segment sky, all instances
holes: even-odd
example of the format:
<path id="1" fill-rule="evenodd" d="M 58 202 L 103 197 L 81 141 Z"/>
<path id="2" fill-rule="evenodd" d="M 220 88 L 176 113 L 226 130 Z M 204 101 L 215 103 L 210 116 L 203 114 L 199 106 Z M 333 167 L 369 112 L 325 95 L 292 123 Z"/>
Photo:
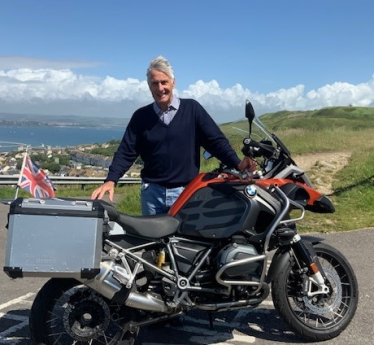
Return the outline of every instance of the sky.
<path id="1" fill-rule="evenodd" d="M 204 106 L 216 122 L 223 123 L 243 119 L 246 99 L 251 101 L 257 114 L 286 110 L 311 110 L 331 106 L 374 106 L 374 0 L 260 0 L 179 0 L 158 2 L 149 0 L 128 1 L 124 0 L 17 0 L 7 1 L 0 1 L 0 112 L 29 114 L 98 116 L 130 118 L 136 109 L 153 101 L 146 80 L 146 70 L 151 60 L 160 55 L 168 59 L 174 70 L 177 97 L 194 98 Z"/>

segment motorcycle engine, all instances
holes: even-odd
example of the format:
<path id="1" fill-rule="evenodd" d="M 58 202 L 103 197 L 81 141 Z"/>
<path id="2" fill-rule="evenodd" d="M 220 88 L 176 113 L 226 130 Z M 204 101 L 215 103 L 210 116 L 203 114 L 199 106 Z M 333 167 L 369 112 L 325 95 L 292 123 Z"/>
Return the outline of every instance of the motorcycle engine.
<path id="1" fill-rule="evenodd" d="M 247 261 L 241 262 L 243 259 L 247 259 L 253 257 L 258 256 L 258 252 L 252 245 L 246 244 L 242 244 L 232 243 L 221 249 L 217 256 L 217 268 L 219 269 L 228 264 L 237 262 L 237 265 L 232 265 L 222 272 L 222 277 L 232 279 L 235 277 L 240 278 L 244 278 L 249 279 L 258 278 L 261 274 L 263 262 L 261 259 L 259 262 L 252 262 L 248 263 Z"/>

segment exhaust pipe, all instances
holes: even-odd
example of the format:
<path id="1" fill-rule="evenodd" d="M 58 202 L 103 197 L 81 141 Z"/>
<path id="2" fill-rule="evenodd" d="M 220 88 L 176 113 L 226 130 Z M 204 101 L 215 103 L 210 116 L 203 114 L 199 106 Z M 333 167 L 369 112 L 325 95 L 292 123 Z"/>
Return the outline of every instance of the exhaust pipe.
<path id="1" fill-rule="evenodd" d="M 167 306 L 165 305 L 164 301 L 154 296 L 149 293 L 145 293 L 131 292 L 125 302 L 125 305 L 133 308 L 169 314 L 173 314 L 175 311 Z"/>
<path id="2" fill-rule="evenodd" d="M 100 264 L 100 273 L 93 278 L 89 280 L 85 279 L 77 279 L 85 285 L 91 288 L 105 297 L 119 304 L 124 303 L 130 291 L 127 287 L 120 283 L 118 279 L 114 278 L 114 276 L 120 274 L 121 281 L 126 283 L 126 279 L 129 275 L 122 267 L 117 265 L 111 261 L 102 261 Z"/>
<path id="3" fill-rule="evenodd" d="M 130 307 L 138 309 L 164 313 L 169 314 L 173 314 L 174 310 L 165 305 L 164 301 L 156 296 L 149 293 L 130 292 L 131 290 L 124 285 L 129 280 L 130 276 L 124 268 L 115 264 L 113 261 L 102 261 L 100 264 L 100 273 L 94 278 L 89 280 L 85 279 L 79 279 L 83 284 L 91 288 L 105 297 L 119 304 L 124 304 Z"/>
<path id="4" fill-rule="evenodd" d="M 261 294 L 257 297 L 250 298 L 245 300 L 240 300 L 233 302 L 226 302 L 218 303 L 196 304 L 195 307 L 197 309 L 209 311 L 228 311 L 242 308 L 246 306 L 250 307 L 254 307 L 263 302 L 268 296 L 270 292 L 270 288 L 269 285 L 264 283 L 262 286 L 262 290 Z"/>

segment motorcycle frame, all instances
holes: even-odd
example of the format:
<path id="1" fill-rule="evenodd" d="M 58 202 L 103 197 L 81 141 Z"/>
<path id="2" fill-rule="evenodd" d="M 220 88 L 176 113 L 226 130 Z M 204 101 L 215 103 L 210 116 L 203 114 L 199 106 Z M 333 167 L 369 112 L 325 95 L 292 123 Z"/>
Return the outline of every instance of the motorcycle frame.
<path id="1" fill-rule="evenodd" d="M 183 293 L 174 297 L 173 303 L 177 305 L 184 299 L 187 305 L 193 305 L 190 299 L 186 296 L 185 292 L 203 292 L 230 295 L 233 286 L 238 285 L 243 285 L 257 287 L 253 294 L 257 294 L 266 285 L 271 282 L 272 278 L 283 265 L 277 265 L 273 262 L 268 270 L 267 266 L 270 251 L 269 249 L 270 239 L 279 225 L 296 222 L 304 218 L 305 212 L 304 208 L 299 204 L 289 199 L 283 191 L 276 185 L 268 186 L 270 193 L 275 193 L 281 201 L 283 206 L 280 213 L 275 217 L 272 223 L 267 230 L 263 247 L 263 253 L 252 257 L 238 260 L 223 265 L 217 272 L 215 276 L 217 282 L 222 285 L 222 289 L 200 287 L 193 284 L 192 280 L 204 264 L 215 247 L 214 243 L 174 236 L 170 238 L 165 238 L 127 249 L 113 242 L 109 239 L 104 240 L 107 245 L 118 250 L 121 261 L 127 273 L 123 277 L 122 283 L 125 284 L 126 288 L 131 289 L 136 279 L 141 264 L 158 273 L 169 280 Z M 180 242 L 188 242 L 206 247 L 203 251 L 202 257 L 195 263 L 192 271 L 187 277 L 180 274 L 175 257 L 174 245 Z M 246 264 L 252 263 L 257 262 L 262 263 L 262 271 L 259 281 L 227 280 L 222 279 L 222 274 L 226 269 Z M 165 247 L 169 256 L 171 272 L 163 269 L 136 254 L 140 251 L 150 248 L 156 248 Z M 290 219 L 284 219 L 289 210 L 291 205 L 297 208 L 301 211 L 301 216 Z M 135 268 L 131 269 L 128 259 L 136 262 Z"/>

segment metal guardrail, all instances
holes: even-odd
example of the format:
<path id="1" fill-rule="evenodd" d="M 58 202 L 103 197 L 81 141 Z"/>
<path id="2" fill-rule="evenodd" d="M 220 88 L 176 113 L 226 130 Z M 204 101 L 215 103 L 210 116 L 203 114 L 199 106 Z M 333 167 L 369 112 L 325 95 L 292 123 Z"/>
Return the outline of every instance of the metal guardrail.
<path id="1" fill-rule="evenodd" d="M 48 176 L 52 181 L 54 185 L 80 185 L 84 188 L 85 185 L 92 184 L 102 184 L 106 177 L 77 177 L 65 176 L 67 177 L 61 176 Z M 0 175 L 0 185 L 7 186 L 16 186 L 19 179 L 19 175 Z M 123 177 L 118 181 L 117 185 L 126 184 L 141 184 L 141 179 L 139 178 Z"/>

